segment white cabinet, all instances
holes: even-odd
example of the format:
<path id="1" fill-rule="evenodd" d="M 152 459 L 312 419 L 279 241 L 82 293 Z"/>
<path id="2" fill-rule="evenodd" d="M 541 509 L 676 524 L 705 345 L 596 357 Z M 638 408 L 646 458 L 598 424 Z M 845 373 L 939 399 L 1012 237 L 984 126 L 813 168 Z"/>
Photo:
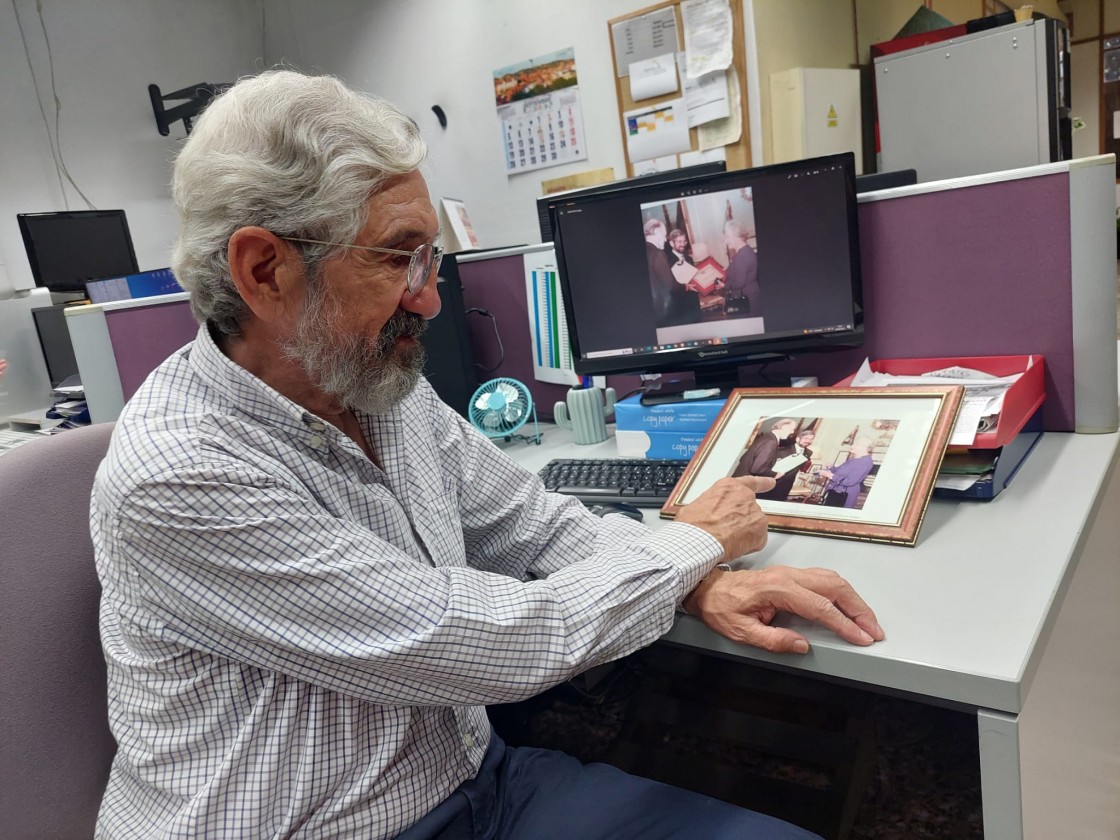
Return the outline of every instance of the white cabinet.
<path id="1" fill-rule="evenodd" d="M 771 124 L 773 159 L 776 163 L 849 151 L 855 153 L 856 173 L 863 173 L 860 94 L 860 72 L 854 69 L 794 68 L 770 74 Z"/>

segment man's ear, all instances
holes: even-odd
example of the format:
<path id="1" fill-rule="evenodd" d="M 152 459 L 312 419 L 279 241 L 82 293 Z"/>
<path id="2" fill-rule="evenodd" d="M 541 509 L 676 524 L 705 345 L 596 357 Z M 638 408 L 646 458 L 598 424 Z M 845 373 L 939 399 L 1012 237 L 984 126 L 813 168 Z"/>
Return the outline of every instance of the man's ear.
<path id="1" fill-rule="evenodd" d="M 251 226 L 237 229 L 228 242 L 228 257 L 231 275 L 241 297 L 257 318 L 264 322 L 274 324 L 297 316 L 303 299 L 304 283 L 304 266 L 295 248 L 269 231 L 260 227 Z"/>

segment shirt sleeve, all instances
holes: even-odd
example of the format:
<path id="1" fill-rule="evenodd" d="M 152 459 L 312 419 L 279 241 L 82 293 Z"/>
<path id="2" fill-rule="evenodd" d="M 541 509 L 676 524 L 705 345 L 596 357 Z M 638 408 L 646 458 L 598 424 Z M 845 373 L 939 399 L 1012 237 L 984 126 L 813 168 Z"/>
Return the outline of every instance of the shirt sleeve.
<path id="1" fill-rule="evenodd" d="M 683 591 L 674 588 L 677 603 L 698 583 L 723 553 L 722 546 L 715 538 L 693 526 L 678 522 L 653 531 L 643 524 L 622 516 L 595 517 L 575 498 L 548 492 L 538 477 L 516 463 L 451 410 L 442 405 L 438 431 L 446 480 L 455 484 L 468 558 L 473 566 L 520 579 L 548 577 L 579 562 L 578 574 L 599 574 L 603 563 L 617 564 L 629 554 L 647 564 L 656 556 L 658 566 L 668 563 L 682 574 Z"/>
<path id="2" fill-rule="evenodd" d="M 581 558 L 539 580 L 526 581 L 483 569 L 431 566 L 403 552 L 358 523 L 332 516 L 306 495 L 257 468 L 236 463 L 183 468 L 142 480 L 121 500 L 112 517 L 113 552 L 134 595 L 127 602 L 143 604 L 158 637 L 380 704 L 467 705 L 514 701 L 532 695 L 587 668 L 651 643 L 670 628 L 675 604 L 697 584 L 717 558 L 718 542 L 688 525 L 671 526 L 656 534 L 615 521 L 593 528 L 569 506 L 535 498 L 519 513 L 506 512 L 504 520 L 528 522 L 540 510 L 557 526 L 556 543 L 545 545 L 549 521 L 530 528 L 531 534 L 509 539 L 525 554 L 533 544 L 549 557 L 571 551 Z M 475 532 L 472 543 L 499 552 L 500 541 L 488 542 Z"/>

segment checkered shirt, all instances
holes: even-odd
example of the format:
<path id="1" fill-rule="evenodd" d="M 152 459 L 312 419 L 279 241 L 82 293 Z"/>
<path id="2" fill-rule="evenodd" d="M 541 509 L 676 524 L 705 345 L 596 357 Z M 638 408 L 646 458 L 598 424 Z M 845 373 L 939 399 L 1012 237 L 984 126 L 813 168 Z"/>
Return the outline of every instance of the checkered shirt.
<path id="1" fill-rule="evenodd" d="M 388 414 L 358 418 L 383 467 L 373 464 L 349 437 L 278 393 L 222 354 L 204 327 L 195 340 L 160 366 L 125 407 L 92 491 L 91 529 L 102 594 L 100 627 L 107 664 L 110 720 L 119 748 L 99 815 L 98 836 L 115 840 L 178 838 L 389 838 L 407 828 L 477 772 L 491 735 L 483 705 L 520 700 L 652 642 L 671 627 L 676 606 L 721 555 L 719 542 L 692 526 L 676 522 L 654 532 L 624 517 L 594 518 L 575 500 L 551 493 L 439 400 L 424 380 Z"/>

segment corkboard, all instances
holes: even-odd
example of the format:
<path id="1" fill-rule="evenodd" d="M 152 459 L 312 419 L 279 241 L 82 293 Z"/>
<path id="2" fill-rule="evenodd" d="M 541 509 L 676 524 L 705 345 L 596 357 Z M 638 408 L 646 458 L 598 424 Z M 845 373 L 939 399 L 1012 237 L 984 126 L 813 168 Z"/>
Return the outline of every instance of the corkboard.
<path id="1" fill-rule="evenodd" d="M 629 77 L 617 76 L 617 59 L 612 28 L 618 23 L 640 17 L 669 7 L 673 8 L 676 19 L 677 51 L 684 51 L 683 26 L 679 0 L 666 0 L 631 13 L 608 20 L 608 34 L 612 55 L 612 71 L 615 75 L 616 94 L 619 108 L 617 119 L 622 140 L 628 178 L 634 176 L 634 168 L 627 151 L 627 139 L 623 113 L 680 97 L 681 90 L 663 97 L 656 97 L 635 102 L 630 96 Z M 730 0 L 729 5 L 732 17 L 733 36 L 732 41 L 733 55 L 732 64 L 738 77 L 739 101 L 742 117 L 742 129 L 738 142 L 725 147 L 727 170 L 748 169 L 751 165 L 750 140 L 744 34 L 743 4 L 737 0 Z M 689 130 L 693 151 L 700 149 L 696 128 Z"/>

